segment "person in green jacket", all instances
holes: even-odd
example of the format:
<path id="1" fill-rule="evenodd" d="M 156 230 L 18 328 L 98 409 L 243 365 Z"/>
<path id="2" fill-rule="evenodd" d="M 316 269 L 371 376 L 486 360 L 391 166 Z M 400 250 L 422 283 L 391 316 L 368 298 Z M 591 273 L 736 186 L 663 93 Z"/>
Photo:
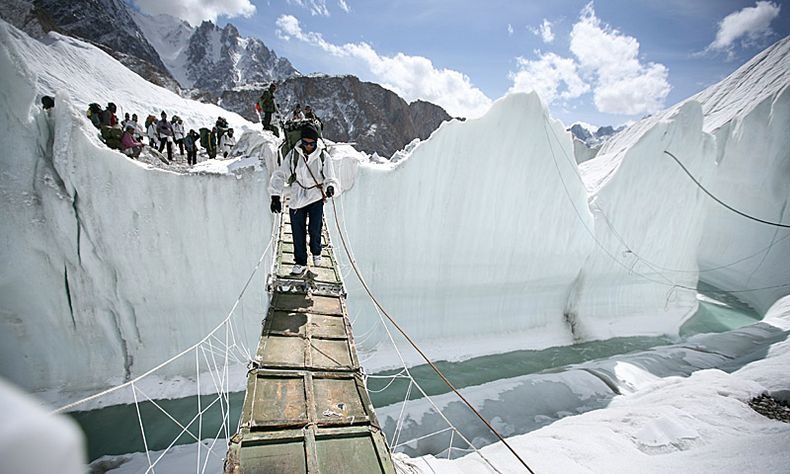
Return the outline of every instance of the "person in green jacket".
<path id="1" fill-rule="evenodd" d="M 260 113 L 264 113 L 261 120 L 263 127 L 263 129 L 272 131 L 276 136 L 280 136 L 277 127 L 271 125 L 272 114 L 278 111 L 274 96 L 274 93 L 276 89 L 276 85 L 272 83 L 267 90 L 264 91 L 256 104 L 256 110 Z"/>

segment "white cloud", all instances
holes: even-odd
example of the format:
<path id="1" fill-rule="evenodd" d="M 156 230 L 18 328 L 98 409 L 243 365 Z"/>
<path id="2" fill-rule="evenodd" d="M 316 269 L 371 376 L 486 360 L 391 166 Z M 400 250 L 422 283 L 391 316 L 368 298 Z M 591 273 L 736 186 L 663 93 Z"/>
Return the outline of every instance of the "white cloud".
<path id="1" fill-rule="evenodd" d="M 344 12 L 349 13 L 350 13 L 351 9 L 350 8 L 345 0 L 338 0 L 338 5 Z"/>
<path id="2" fill-rule="evenodd" d="M 555 36 L 552 30 L 553 23 L 546 19 L 543 19 L 542 23 L 539 27 L 535 28 L 529 28 L 530 31 L 537 36 L 540 36 L 544 43 L 549 44 L 553 42 Z"/>
<path id="3" fill-rule="evenodd" d="M 757 43 L 761 40 L 773 34 L 769 24 L 779 15 L 781 7 L 772 2 L 764 1 L 757 1 L 754 7 L 747 7 L 726 16 L 719 24 L 719 28 L 715 39 L 705 50 L 710 51 L 725 51 L 731 55 L 735 42 L 740 39 L 742 44 L 746 46 Z"/>
<path id="4" fill-rule="evenodd" d="M 323 16 L 327 17 L 331 15 L 326 5 L 326 0 L 287 0 L 287 3 L 307 9 L 313 16 Z M 342 4 L 346 3 L 342 0 L 340 0 Z"/>
<path id="5" fill-rule="evenodd" d="M 249 17 L 255 13 L 256 7 L 248 0 L 171 0 L 167 1 L 157 0 L 133 0 L 142 12 L 150 15 L 167 14 L 184 20 L 195 26 L 206 20 L 216 21 L 219 16 L 231 18 L 238 16 Z"/>
<path id="6" fill-rule="evenodd" d="M 286 40 L 295 39 L 319 48 L 325 52 L 339 58 L 352 61 L 366 70 L 370 77 L 361 79 L 374 81 L 395 92 L 409 102 L 418 99 L 426 100 L 441 106 L 452 116 L 477 117 L 483 114 L 489 108 L 491 101 L 481 90 L 474 86 L 466 75 L 454 70 L 436 68 L 429 59 L 419 56 L 411 56 L 399 53 L 394 56 L 381 56 L 366 42 L 336 45 L 326 41 L 320 33 L 302 31 L 298 19 L 290 15 L 282 15 L 276 21 L 278 37 Z"/>
<path id="7" fill-rule="evenodd" d="M 508 24 L 507 27 L 508 36 L 512 36 L 514 34 L 514 30 L 511 24 Z"/>
<path id="8" fill-rule="evenodd" d="M 581 71 L 594 81 L 594 101 L 599 112 L 634 115 L 654 112 L 660 109 L 671 88 L 667 80 L 668 70 L 664 65 L 652 63 L 642 64 L 639 60 L 639 43 L 635 38 L 623 34 L 600 21 L 595 15 L 592 3 L 588 3 L 583 9 L 580 19 L 573 27 L 571 33 L 570 50 L 576 57 Z"/>
<path id="9" fill-rule="evenodd" d="M 553 24 L 546 19 L 544 19 L 539 29 L 540 29 L 541 37 L 545 43 L 552 43 L 554 39 L 554 35 L 551 28 Z"/>
<path id="10" fill-rule="evenodd" d="M 565 58 L 553 53 L 536 53 L 539 59 L 531 60 L 517 57 L 518 71 L 509 75 L 513 83 L 509 91 L 535 90 L 549 104 L 558 99 L 567 101 L 592 91 L 595 105 L 598 111 L 606 113 L 632 115 L 651 113 L 661 109 L 664 101 L 671 88 L 667 80 L 668 70 L 664 65 L 652 63 L 642 64 L 639 59 L 639 43 L 635 38 L 623 34 L 600 21 L 595 14 L 591 1 L 582 10 L 579 20 L 574 24 L 570 36 L 570 51 L 576 58 Z M 541 28 L 532 31 L 536 34 L 540 33 L 546 42 L 546 32 L 551 33 L 551 23 L 544 19 Z"/>
<path id="11" fill-rule="evenodd" d="M 576 64 L 573 59 L 561 57 L 553 53 L 548 53 L 541 56 L 539 60 L 531 61 L 521 58 L 517 58 L 519 65 L 519 72 L 511 73 L 510 77 L 513 82 L 509 92 L 526 92 L 535 90 L 546 103 L 552 103 L 556 98 L 567 99 L 576 98 L 589 91 L 590 87 L 578 76 Z M 565 88 L 560 89 L 563 83 Z"/>

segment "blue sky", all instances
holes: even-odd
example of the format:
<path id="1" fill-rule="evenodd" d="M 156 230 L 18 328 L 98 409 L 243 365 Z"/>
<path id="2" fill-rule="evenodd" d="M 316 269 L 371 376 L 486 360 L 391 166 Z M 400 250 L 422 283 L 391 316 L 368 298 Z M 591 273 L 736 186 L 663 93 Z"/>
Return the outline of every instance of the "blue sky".
<path id="1" fill-rule="evenodd" d="M 261 1 L 239 0 L 131 0 L 147 13 L 170 13 L 197 25 L 202 18 L 236 25 L 244 36 L 258 37 L 279 55 L 288 58 L 301 73 L 351 74 L 392 89 L 407 100 L 425 99 L 443 106 L 453 116 L 474 116 L 483 114 L 492 101 L 511 91 L 537 90 L 553 115 L 568 123 L 579 120 L 599 125 L 624 123 L 669 106 L 724 78 L 756 53 L 790 32 L 790 11 L 779 1 L 608 0 L 595 2 L 568 0 L 540 1 L 433 1 L 279 0 Z"/>

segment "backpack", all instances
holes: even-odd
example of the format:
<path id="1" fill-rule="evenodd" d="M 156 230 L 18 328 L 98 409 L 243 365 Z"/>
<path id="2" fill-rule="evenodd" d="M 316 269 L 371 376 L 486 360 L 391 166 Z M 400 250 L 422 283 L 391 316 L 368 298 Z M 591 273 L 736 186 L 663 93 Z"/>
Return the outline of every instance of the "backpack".
<path id="1" fill-rule="evenodd" d="M 293 120 L 289 121 L 284 124 L 285 138 L 283 143 L 280 148 L 281 156 L 284 157 L 288 154 L 302 137 L 302 128 L 309 124 L 315 125 L 319 133 L 319 137 L 322 138 L 321 128 L 317 126 L 317 122 L 309 119 L 304 119 L 302 120 Z"/>
<path id="2" fill-rule="evenodd" d="M 95 114 L 99 114 L 103 111 L 102 110 L 101 106 L 97 103 L 93 103 L 89 104 L 88 109 L 86 113 L 87 117 L 90 118 Z"/>
<path id="3" fill-rule="evenodd" d="M 122 130 L 121 129 L 105 126 L 101 128 L 101 135 L 105 143 L 109 148 L 114 149 L 120 149 L 121 147 Z"/>
<path id="4" fill-rule="evenodd" d="M 208 148 L 210 130 L 206 128 L 200 128 L 199 130 L 200 140 L 199 140 L 201 148 Z"/>

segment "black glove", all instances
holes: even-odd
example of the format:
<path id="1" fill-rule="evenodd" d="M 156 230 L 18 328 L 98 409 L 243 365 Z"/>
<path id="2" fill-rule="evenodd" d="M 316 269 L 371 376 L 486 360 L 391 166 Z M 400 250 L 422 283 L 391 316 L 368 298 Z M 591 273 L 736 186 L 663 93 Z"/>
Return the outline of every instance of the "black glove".
<path id="1" fill-rule="evenodd" d="M 325 193 L 328 198 L 331 198 L 334 194 L 334 189 L 331 185 L 326 188 L 326 192 Z"/>
<path id="2" fill-rule="evenodd" d="M 282 212 L 282 207 L 281 203 L 280 196 L 272 196 L 271 199 L 270 209 L 272 213 L 278 213 Z"/>

